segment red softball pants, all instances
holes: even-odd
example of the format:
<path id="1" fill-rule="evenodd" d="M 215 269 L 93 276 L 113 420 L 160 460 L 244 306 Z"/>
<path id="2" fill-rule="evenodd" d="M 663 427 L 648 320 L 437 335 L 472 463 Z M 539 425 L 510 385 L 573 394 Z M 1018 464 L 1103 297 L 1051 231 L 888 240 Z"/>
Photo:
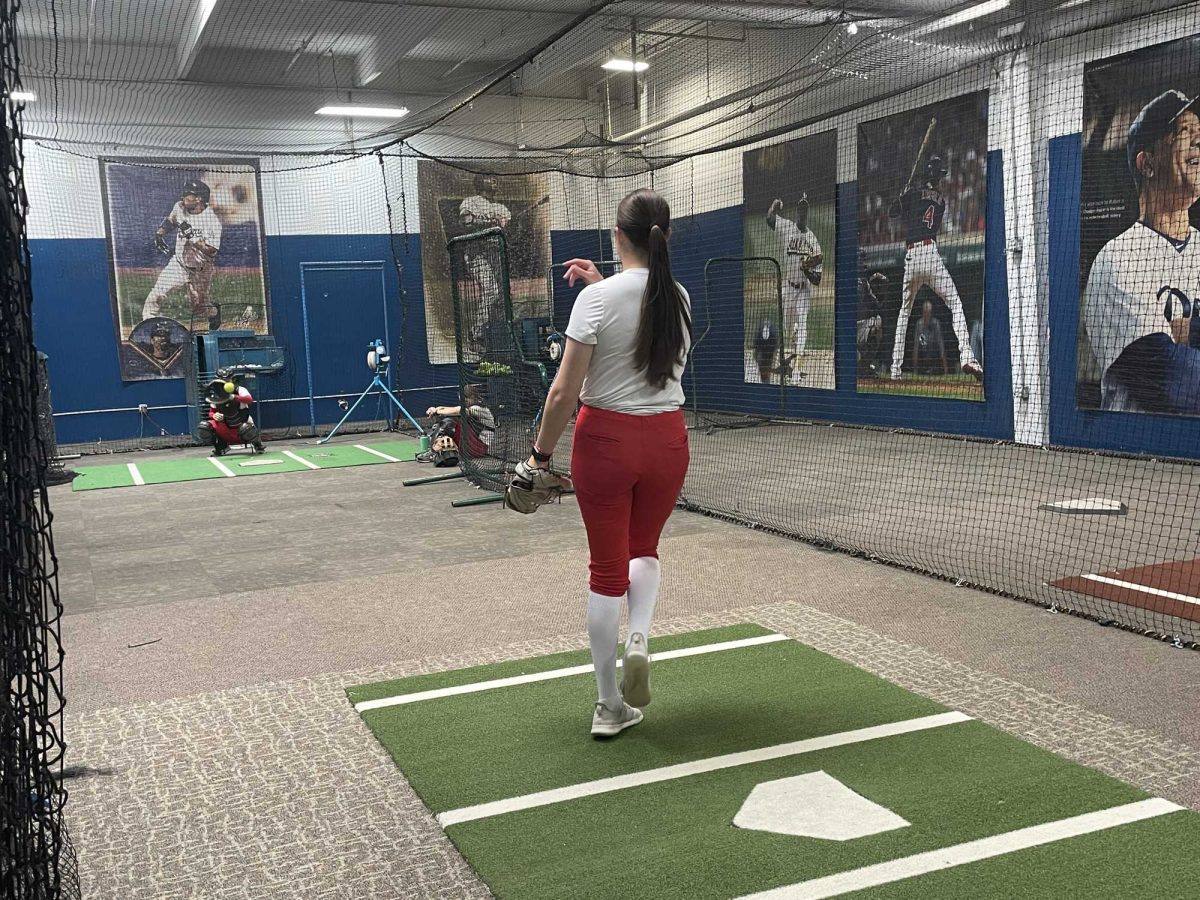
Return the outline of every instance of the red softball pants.
<path id="1" fill-rule="evenodd" d="M 632 415 L 584 406 L 576 419 L 571 460 L 573 486 L 587 532 L 590 551 L 590 589 L 596 594 L 621 598 L 629 588 L 628 568 L 631 558 L 656 557 L 660 534 L 678 499 L 689 464 L 688 434 L 682 410 L 646 416 Z"/>

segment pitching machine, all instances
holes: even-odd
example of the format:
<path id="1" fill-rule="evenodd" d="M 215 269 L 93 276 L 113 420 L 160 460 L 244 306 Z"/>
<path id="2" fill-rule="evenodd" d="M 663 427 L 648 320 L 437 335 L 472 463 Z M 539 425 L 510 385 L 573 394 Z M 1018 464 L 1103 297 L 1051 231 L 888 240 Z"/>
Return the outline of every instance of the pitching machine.
<path id="1" fill-rule="evenodd" d="M 390 359 L 382 339 L 376 339 L 368 345 L 367 366 L 373 373 L 372 381 L 349 408 L 343 417 L 325 438 L 317 442 L 322 444 L 330 440 L 350 417 L 365 398 L 377 388 L 385 394 L 401 413 L 416 429 L 419 434 L 424 435 L 425 431 L 388 387 L 386 381 Z"/>

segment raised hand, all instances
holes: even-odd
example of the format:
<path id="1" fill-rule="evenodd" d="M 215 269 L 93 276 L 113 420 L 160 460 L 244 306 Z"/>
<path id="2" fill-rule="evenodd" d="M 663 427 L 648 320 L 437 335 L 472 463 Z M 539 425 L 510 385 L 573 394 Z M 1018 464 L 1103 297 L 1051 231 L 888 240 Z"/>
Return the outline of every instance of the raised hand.
<path id="1" fill-rule="evenodd" d="M 599 271 L 595 264 L 590 260 L 579 258 L 566 261 L 562 265 L 567 269 L 563 277 L 568 282 L 569 286 L 574 287 L 577 280 L 581 280 L 590 285 L 601 281 L 604 277 Z"/>

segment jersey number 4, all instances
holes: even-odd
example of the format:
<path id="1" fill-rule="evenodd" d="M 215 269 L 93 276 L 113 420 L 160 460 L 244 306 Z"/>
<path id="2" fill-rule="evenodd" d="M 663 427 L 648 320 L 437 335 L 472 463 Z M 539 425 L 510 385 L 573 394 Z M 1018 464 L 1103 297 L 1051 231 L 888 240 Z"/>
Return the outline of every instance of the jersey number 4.
<path id="1" fill-rule="evenodd" d="M 934 228 L 935 210 L 933 206 L 928 206 L 922 217 L 922 220 L 926 228 L 930 229 Z"/>

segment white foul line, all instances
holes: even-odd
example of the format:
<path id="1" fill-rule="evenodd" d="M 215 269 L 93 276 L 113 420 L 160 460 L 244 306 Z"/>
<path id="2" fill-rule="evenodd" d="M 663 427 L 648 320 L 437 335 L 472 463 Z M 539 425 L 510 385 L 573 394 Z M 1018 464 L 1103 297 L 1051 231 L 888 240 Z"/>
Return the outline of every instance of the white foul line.
<path id="1" fill-rule="evenodd" d="M 881 863 L 744 896 L 739 900 L 820 900 L 970 863 L 1179 811 L 1184 808 L 1158 797 L 1042 824 Z"/>
<path id="2" fill-rule="evenodd" d="M 1082 577 L 1090 580 L 1122 588 L 1154 595 L 1200 606 L 1200 598 L 1143 585 L 1094 574 L 1087 574 Z"/>
<path id="3" fill-rule="evenodd" d="M 145 481 L 138 468 L 135 463 L 128 463 L 127 467 L 135 485 L 141 486 L 145 485 Z"/>
<path id="4" fill-rule="evenodd" d="M 302 464 L 310 469 L 319 470 L 320 466 L 299 456 L 290 450 L 284 450 L 282 453 L 293 460 Z"/>
<path id="5" fill-rule="evenodd" d="M 399 462 L 402 461 L 398 458 L 365 445 L 353 445 L 355 448 L 384 459 L 390 462 Z"/>
<path id="6" fill-rule="evenodd" d="M 958 712 L 949 712 L 745 751 L 582 783 L 444 812 L 436 817 L 444 829 L 449 826 L 505 814 L 676 779 L 738 766 L 756 763 L 969 721 L 971 717 Z"/>
<path id="7" fill-rule="evenodd" d="M 576 666 L 419 692 L 361 702 L 355 705 L 355 710 L 359 712 L 472 693 L 568 677 L 593 672 L 592 664 Z M 660 661 L 748 647 L 790 640 L 786 635 L 771 634 L 754 637 L 651 654 L 653 661 Z"/>
<path id="8" fill-rule="evenodd" d="M 222 461 L 215 457 L 208 457 L 208 459 L 213 465 L 227 477 L 236 477 L 236 473 L 225 465 Z"/>

